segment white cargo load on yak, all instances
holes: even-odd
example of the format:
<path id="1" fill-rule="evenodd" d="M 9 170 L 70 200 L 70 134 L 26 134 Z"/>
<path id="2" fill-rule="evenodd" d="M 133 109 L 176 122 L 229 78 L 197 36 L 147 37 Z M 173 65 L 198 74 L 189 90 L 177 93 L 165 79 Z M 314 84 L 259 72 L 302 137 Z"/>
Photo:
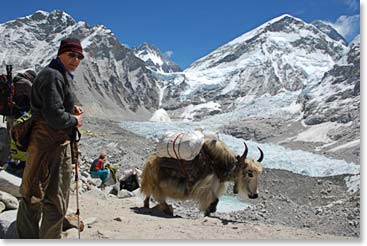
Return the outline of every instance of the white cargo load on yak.
<path id="1" fill-rule="evenodd" d="M 200 131 L 194 131 L 190 132 L 168 132 L 161 138 L 159 140 L 156 147 L 156 154 L 160 157 L 165 157 L 177 159 L 187 160 L 189 161 L 195 158 L 199 153 L 204 142 L 204 134 Z"/>

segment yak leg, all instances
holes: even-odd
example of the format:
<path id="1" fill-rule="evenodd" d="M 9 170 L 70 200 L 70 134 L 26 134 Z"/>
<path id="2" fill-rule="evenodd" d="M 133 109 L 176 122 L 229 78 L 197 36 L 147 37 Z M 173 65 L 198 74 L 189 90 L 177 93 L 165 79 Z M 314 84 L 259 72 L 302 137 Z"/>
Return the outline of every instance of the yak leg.
<path id="1" fill-rule="evenodd" d="M 145 200 L 144 201 L 144 208 L 149 208 L 150 196 L 146 196 Z"/>
<path id="2" fill-rule="evenodd" d="M 217 197 L 209 206 L 206 210 L 205 212 L 205 216 L 209 216 L 211 214 L 209 213 L 213 213 L 216 212 L 216 208 L 219 201 L 219 200 Z"/>
<path id="3" fill-rule="evenodd" d="M 239 190 L 238 191 L 238 186 L 237 182 L 235 182 L 233 188 L 233 192 L 234 194 L 238 194 Z"/>

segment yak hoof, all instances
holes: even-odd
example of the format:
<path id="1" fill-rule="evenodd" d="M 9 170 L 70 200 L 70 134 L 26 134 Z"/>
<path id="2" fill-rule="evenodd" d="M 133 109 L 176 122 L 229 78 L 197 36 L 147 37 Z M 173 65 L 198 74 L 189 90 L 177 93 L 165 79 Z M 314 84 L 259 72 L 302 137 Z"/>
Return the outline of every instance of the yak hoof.
<path id="1" fill-rule="evenodd" d="M 167 205 L 163 210 L 164 213 L 170 216 L 173 216 L 173 207 L 171 205 Z"/>
<path id="2" fill-rule="evenodd" d="M 219 201 L 219 200 L 217 197 L 210 205 L 208 209 L 206 209 L 210 212 L 208 213 L 215 213 L 217 209 L 217 205 Z"/>
<path id="3" fill-rule="evenodd" d="M 156 205 L 154 208 L 153 206 L 153 210 L 157 210 L 162 212 L 167 215 L 172 216 L 173 216 L 173 210 L 172 206 L 168 205 L 165 205 L 160 204 Z"/>
<path id="4" fill-rule="evenodd" d="M 168 209 L 170 208 L 163 210 L 163 211 L 166 215 L 173 216 L 173 209 Z"/>
<path id="5" fill-rule="evenodd" d="M 204 215 L 206 216 L 210 216 L 210 213 L 215 213 L 217 209 L 217 205 L 219 201 L 219 200 L 217 197 L 209 206 L 205 211 Z"/>

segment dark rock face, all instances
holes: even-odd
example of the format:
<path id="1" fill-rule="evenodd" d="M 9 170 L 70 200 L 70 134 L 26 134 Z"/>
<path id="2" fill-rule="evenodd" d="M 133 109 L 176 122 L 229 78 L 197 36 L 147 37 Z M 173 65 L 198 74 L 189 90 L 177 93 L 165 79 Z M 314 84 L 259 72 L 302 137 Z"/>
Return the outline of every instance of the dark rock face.
<path id="1" fill-rule="evenodd" d="M 320 30 L 326 34 L 331 38 L 337 41 L 341 41 L 343 44 L 347 45 L 347 43 L 343 37 L 330 25 L 324 22 L 320 21 L 314 21 L 310 24 L 312 24 L 318 28 Z"/>

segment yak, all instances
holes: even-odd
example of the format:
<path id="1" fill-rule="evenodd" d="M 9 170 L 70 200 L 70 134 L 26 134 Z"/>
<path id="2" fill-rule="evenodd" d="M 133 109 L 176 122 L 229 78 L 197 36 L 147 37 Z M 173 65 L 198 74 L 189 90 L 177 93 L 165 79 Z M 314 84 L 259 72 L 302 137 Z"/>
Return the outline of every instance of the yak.
<path id="1" fill-rule="evenodd" d="M 173 215 L 173 208 L 166 203 L 166 199 L 170 198 L 178 200 L 193 200 L 198 202 L 200 210 L 203 211 L 205 216 L 209 216 L 212 213 L 216 212 L 216 207 L 220 196 L 226 191 L 228 182 L 234 182 L 234 193 L 239 193 L 243 196 L 247 196 L 251 199 L 256 199 L 258 196 L 258 184 L 259 176 L 262 172 L 261 162 L 265 156 L 259 146 L 260 156 L 258 160 L 254 160 L 246 159 L 248 151 L 246 143 L 244 153 L 240 156 L 236 156 L 221 140 L 213 139 L 206 139 L 204 142 L 199 154 L 192 160 L 188 161 L 165 157 L 160 157 L 155 154 L 150 155 L 144 166 L 141 183 L 141 192 L 145 195 L 144 208 L 149 208 L 150 198 L 152 197 L 158 202 L 158 206 L 167 215 Z"/>

